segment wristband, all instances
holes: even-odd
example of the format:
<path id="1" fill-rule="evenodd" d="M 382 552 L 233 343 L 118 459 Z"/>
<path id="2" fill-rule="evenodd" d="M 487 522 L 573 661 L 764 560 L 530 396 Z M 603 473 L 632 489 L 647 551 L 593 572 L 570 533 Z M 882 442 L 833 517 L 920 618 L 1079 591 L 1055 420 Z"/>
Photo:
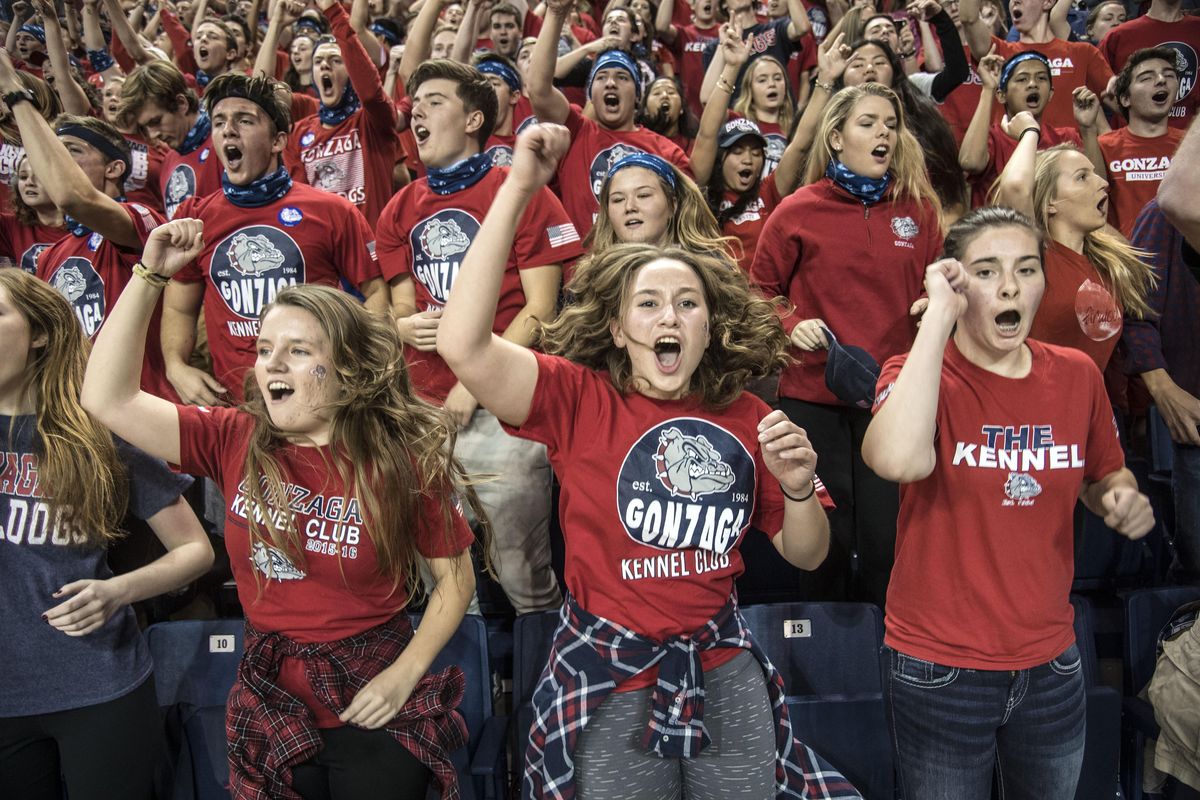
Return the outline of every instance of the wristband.
<path id="1" fill-rule="evenodd" d="M 733 95 L 735 91 L 734 86 L 722 76 L 716 81 L 716 88 L 726 92 L 731 95 Z"/>
<path id="2" fill-rule="evenodd" d="M 29 102 L 36 108 L 40 109 L 33 93 L 28 89 L 22 88 L 17 90 L 5 93 L 0 97 L 11 110 L 17 104 L 21 102 Z"/>
<path id="3" fill-rule="evenodd" d="M 907 53 L 900 53 L 900 57 L 905 60 L 915 58 L 916 52 L 915 50 Z"/>
<path id="4" fill-rule="evenodd" d="M 815 493 L 816 489 L 815 481 L 810 480 L 810 491 L 802 497 L 795 497 L 791 495 L 785 490 L 781 483 L 781 491 L 786 498 L 794 502 L 804 502 L 812 498 Z"/>
<path id="5" fill-rule="evenodd" d="M 1033 127 L 1027 127 L 1018 135 L 1017 140 L 1020 141 L 1026 133 L 1030 132 L 1034 132 L 1038 139 L 1040 144 L 1040 129 Z"/>
<path id="6" fill-rule="evenodd" d="M 171 279 L 168 277 L 152 271 L 142 262 L 138 261 L 132 268 L 133 275 L 138 277 L 157 289 L 163 289 L 169 284 Z"/>
<path id="7" fill-rule="evenodd" d="M 832 84 L 827 82 L 824 82 L 818 79 L 814 79 L 813 84 L 815 88 L 820 89 L 832 95 L 834 92 L 834 88 Z"/>

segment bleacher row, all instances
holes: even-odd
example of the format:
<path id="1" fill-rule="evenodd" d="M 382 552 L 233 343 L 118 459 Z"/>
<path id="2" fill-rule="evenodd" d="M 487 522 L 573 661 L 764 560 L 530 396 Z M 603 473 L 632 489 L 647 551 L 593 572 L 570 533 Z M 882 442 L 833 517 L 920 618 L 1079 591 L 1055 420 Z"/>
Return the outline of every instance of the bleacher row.
<path id="1" fill-rule="evenodd" d="M 746 620 L 785 679 L 792 721 L 797 734 L 850 778 L 868 800 L 892 800 L 895 790 L 892 753 L 885 708 L 885 665 L 880 656 L 883 637 L 883 614 L 874 605 L 855 603 L 774 603 L 743 607 Z M 454 755 L 464 799 L 517 797 L 525 740 L 532 721 L 530 699 L 547 658 L 558 615 L 553 611 L 519 617 L 511 629 L 469 614 L 435 663 L 434 670 L 456 663 L 465 673 L 467 690 L 460 708 L 470 732 L 468 746 Z M 1087 691 L 1087 737 L 1083 769 L 1076 800 L 1157 798 L 1140 792 L 1144 738 L 1158 732 L 1149 705 L 1137 696 L 1153 674 L 1158 633 L 1178 606 L 1200 598 L 1200 587 L 1161 587 L 1124 593 L 1123 693 L 1101 683 L 1092 605 L 1084 597 L 1074 594 L 1075 629 Z M 224 724 L 225 699 L 235 679 L 243 638 L 242 620 L 161 622 L 148 628 L 147 636 L 154 659 L 158 697 L 173 748 L 175 800 L 222 800 L 229 797 Z M 497 714 L 494 690 L 511 676 L 512 714 Z"/>
<path id="2" fill-rule="evenodd" d="M 1157 800 L 1162 796 L 1141 792 L 1145 741 L 1158 733 L 1152 708 L 1138 696 L 1153 675 L 1159 634 L 1177 608 L 1200 597 L 1200 587 L 1162 587 L 1171 555 L 1172 512 L 1170 442 L 1165 426 L 1151 408 L 1145 456 L 1128 454 L 1127 463 L 1154 504 L 1157 526 L 1146 538 L 1133 542 L 1109 530 L 1098 517 L 1084 511 L 1071 601 L 1087 694 L 1086 750 L 1076 800 Z M 747 572 L 737 581 L 742 610 L 755 636 L 783 675 L 796 734 L 849 777 L 868 800 L 893 800 L 897 795 L 884 692 L 887 666 L 882 656 L 883 614 L 877 606 L 861 603 L 779 601 L 796 595 L 803 575 L 783 561 L 763 537 L 750 536 L 741 545 Z M 465 672 L 467 692 L 460 708 L 470 732 L 468 746 L 454 755 L 464 799 L 520 797 L 524 745 L 533 719 L 530 700 L 547 657 L 558 614 L 552 611 L 514 618 L 496 582 L 480 573 L 481 616 L 468 615 L 434 665 L 434 671 L 455 663 Z M 229 797 L 224 724 L 225 702 L 242 652 L 243 620 L 161 622 L 150 626 L 146 634 L 155 663 L 155 680 L 171 752 L 175 800 L 223 800 Z"/>

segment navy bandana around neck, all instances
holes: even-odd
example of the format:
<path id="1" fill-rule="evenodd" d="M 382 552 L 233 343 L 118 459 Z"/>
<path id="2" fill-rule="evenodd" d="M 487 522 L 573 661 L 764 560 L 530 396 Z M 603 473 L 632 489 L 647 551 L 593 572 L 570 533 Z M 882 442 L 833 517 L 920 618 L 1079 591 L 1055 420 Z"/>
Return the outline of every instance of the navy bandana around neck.
<path id="1" fill-rule="evenodd" d="M 841 162 L 836 159 L 831 159 L 827 167 L 825 175 L 838 185 L 867 205 L 872 205 L 878 202 L 886 192 L 889 185 L 891 177 L 890 173 L 885 173 L 880 179 L 873 179 L 859 175 L 852 171 Z"/>
<path id="2" fill-rule="evenodd" d="M 222 172 L 222 187 L 225 197 L 235 206 L 249 208 L 265 206 L 282 198 L 291 190 L 292 182 L 289 171 L 281 164 L 275 171 L 266 173 L 245 186 L 233 185 L 226 174 Z"/>
<path id="3" fill-rule="evenodd" d="M 486 153 L 478 153 L 445 168 L 427 167 L 428 184 L 433 191 L 440 195 L 449 195 L 472 186 L 484 177 L 493 165 L 491 157 Z"/>
<path id="4" fill-rule="evenodd" d="M 211 132 L 211 122 L 207 112 L 201 111 L 198 115 L 196 121 L 185 137 L 177 151 L 184 155 L 189 154 L 199 148 L 208 138 Z"/>
<path id="5" fill-rule="evenodd" d="M 322 103 L 319 109 L 319 117 L 322 124 L 330 126 L 337 126 L 353 114 L 361 107 L 361 103 L 351 84 L 347 83 L 339 102 L 333 106 L 327 106 Z"/>
<path id="6" fill-rule="evenodd" d="M 203 70 L 201 69 L 197 69 L 194 75 L 197 85 L 203 89 L 210 83 L 213 77 Z"/>

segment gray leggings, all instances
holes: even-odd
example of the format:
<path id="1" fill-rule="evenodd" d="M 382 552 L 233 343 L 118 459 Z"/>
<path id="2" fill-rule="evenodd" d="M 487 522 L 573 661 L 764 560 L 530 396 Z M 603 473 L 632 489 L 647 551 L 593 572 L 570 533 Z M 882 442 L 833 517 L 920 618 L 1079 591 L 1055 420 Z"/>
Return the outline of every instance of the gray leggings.
<path id="1" fill-rule="evenodd" d="M 775 770 L 776 750 L 773 715 L 762 670 L 749 651 L 742 651 L 731 661 L 705 673 L 704 721 L 712 741 L 696 759 L 663 759 L 643 749 L 640 743 L 648 718 L 652 688 L 610 694 L 582 732 L 575 751 L 576 785 L 579 800 L 631 800 L 686 797 L 690 800 L 741 798 L 764 800 L 775 797 Z"/>

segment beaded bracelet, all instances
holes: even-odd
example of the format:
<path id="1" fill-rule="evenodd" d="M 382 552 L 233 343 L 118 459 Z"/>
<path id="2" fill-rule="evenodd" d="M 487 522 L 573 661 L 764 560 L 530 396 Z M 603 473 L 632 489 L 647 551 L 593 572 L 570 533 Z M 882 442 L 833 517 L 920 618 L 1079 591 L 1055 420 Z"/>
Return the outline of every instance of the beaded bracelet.
<path id="1" fill-rule="evenodd" d="M 132 271 L 134 275 L 145 281 L 153 287 L 157 289 L 164 289 L 170 282 L 170 278 L 152 271 L 139 260 L 133 267 Z"/>

